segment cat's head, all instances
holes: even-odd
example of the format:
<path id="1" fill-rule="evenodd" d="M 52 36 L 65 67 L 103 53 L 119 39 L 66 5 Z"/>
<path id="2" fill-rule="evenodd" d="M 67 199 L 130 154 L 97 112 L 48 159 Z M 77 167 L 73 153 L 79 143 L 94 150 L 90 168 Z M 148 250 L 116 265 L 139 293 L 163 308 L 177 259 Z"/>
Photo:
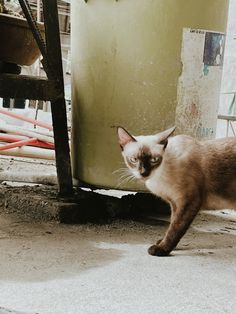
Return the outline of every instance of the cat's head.
<path id="1" fill-rule="evenodd" d="M 153 171 L 161 165 L 168 142 L 168 138 L 172 135 L 175 130 L 175 126 L 169 129 L 155 135 L 143 136 L 133 136 L 127 131 L 122 127 L 118 127 L 118 136 L 119 142 L 124 160 L 127 166 L 136 178 L 146 180 L 152 175 Z"/>

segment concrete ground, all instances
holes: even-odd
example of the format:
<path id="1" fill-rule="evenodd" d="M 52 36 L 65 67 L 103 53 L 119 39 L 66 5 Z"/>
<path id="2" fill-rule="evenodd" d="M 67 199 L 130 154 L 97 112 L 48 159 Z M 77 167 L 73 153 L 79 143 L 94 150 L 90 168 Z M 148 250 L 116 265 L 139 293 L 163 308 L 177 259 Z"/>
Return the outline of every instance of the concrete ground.
<path id="1" fill-rule="evenodd" d="M 101 313 L 166 313 L 208 313 L 236 313 L 236 212 L 228 211 L 218 212 L 201 212 L 191 228 L 170 257 L 152 257 L 147 254 L 147 247 L 162 235 L 167 226 L 168 217 L 150 217 L 143 222 L 125 221 L 116 221 L 109 225 L 62 225 L 54 223 L 41 223 L 25 222 L 12 215 L 1 213 L 0 218 L 0 314 L 16 313 L 43 314 L 50 313 L 54 314 Z"/>
<path id="2" fill-rule="evenodd" d="M 147 248 L 159 238 L 166 229 L 168 217 L 155 217 L 144 222 L 117 221 L 109 225 L 61 225 L 54 223 L 41 223 L 25 222 L 15 216 L 0 212 L 0 314 L 78 314 L 115 313 L 122 314 L 151 314 L 156 313 L 161 314 L 192 313 L 209 314 L 236 313 L 236 212 L 225 211 L 216 212 L 201 212 L 188 232 L 170 257 L 152 257 L 147 254 Z M 231 0 L 228 34 L 226 49 L 222 93 L 235 91 L 236 82 L 235 29 L 236 0 Z M 12 174 L 16 175 L 15 162 L 13 158 L 8 166 L 5 161 L 0 161 L 0 172 L 3 176 L 3 171 L 8 170 L 7 178 L 12 181 Z M 25 167 L 22 160 L 22 169 L 17 168 L 21 174 L 23 170 L 25 180 L 29 183 L 29 175 L 36 172 L 41 173 L 40 164 Z M 227 113 L 232 95 L 222 94 L 220 113 Z M 51 176 L 55 177 L 55 167 L 49 164 L 48 169 Z"/>

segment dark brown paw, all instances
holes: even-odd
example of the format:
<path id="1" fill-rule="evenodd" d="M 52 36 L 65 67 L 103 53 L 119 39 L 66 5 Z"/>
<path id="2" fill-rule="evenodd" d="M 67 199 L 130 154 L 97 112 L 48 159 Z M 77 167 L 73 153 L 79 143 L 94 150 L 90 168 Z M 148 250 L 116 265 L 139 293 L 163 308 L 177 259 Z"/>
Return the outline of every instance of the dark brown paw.
<path id="1" fill-rule="evenodd" d="M 165 250 L 161 247 L 158 245 L 151 245 L 153 246 L 149 247 L 148 252 L 150 255 L 155 256 L 168 256 L 169 254 L 169 252 Z"/>

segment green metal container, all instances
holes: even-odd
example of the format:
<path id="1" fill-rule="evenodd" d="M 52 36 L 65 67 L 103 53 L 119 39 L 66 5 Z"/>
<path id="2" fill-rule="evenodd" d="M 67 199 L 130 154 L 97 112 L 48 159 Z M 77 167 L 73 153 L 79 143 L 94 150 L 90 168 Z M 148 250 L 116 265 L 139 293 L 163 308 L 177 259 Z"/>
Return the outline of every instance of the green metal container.
<path id="1" fill-rule="evenodd" d="M 121 125 L 134 134 L 153 134 L 176 124 L 179 132 L 202 138 L 214 137 L 215 132 L 220 89 L 224 43 L 228 6 L 228 0 L 86 0 L 72 0 L 72 128 L 72 149 L 73 175 L 76 180 L 98 187 L 130 189 L 143 189 L 138 185 L 125 183 L 121 184 L 117 170 L 123 166 L 115 126 Z"/>

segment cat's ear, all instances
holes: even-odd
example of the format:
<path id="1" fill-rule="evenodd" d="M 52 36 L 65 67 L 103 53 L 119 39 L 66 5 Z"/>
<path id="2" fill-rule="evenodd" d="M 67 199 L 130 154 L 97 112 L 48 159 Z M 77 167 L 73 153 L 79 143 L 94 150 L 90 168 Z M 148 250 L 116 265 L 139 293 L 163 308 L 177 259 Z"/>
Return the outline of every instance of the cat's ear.
<path id="1" fill-rule="evenodd" d="M 174 132 L 176 128 L 175 126 L 162 132 L 157 134 L 158 143 L 162 145 L 164 145 L 164 149 L 166 148 L 168 143 L 168 139 Z"/>
<path id="2" fill-rule="evenodd" d="M 118 127 L 117 130 L 119 142 L 121 148 L 123 151 L 124 146 L 131 142 L 136 142 L 136 141 L 133 136 L 128 133 L 130 132 L 127 132 L 124 128 L 120 127 Z"/>

